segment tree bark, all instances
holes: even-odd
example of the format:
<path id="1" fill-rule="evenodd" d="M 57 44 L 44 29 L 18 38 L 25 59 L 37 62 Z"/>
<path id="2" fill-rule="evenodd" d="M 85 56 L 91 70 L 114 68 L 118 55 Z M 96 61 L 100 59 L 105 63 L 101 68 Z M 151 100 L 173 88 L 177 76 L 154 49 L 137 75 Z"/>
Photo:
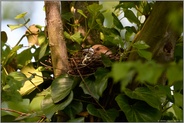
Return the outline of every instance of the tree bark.
<path id="1" fill-rule="evenodd" d="M 63 24 L 61 18 L 60 9 L 61 11 L 61 6 L 59 1 L 45 1 L 46 16 L 47 26 L 49 42 L 50 49 L 51 53 L 51 57 L 54 71 L 54 76 L 57 77 L 62 74 L 67 73 L 68 69 L 69 69 L 68 60 L 66 44 L 64 37 L 63 30 Z"/>
<path id="2" fill-rule="evenodd" d="M 143 41 L 150 46 L 149 51 L 152 52 L 152 59 L 159 63 L 161 63 L 163 64 L 174 60 L 174 54 L 175 46 L 177 41 L 181 35 L 182 32 L 177 31 L 173 28 L 171 23 L 168 19 L 168 17 L 173 10 L 177 10 L 180 11 L 180 10 L 183 6 L 182 7 L 182 2 L 168 2 L 158 1 L 160 2 L 156 2 L 150 15 L 146 21 L 144 25 L 140 31 L 135 38 L 133 42 L 139 41 Z M 128 59 L 129 61 L 141 59 L 144 61 L 136 52 L 131 52 L 128 57 Z M 166 77 L 164 72 L 163 74 L 158 81 L 159 84 L 165 85 L 166 83 Z M 137 87 L 139 83 L 134 80 L 134 81 L 131 82 L 128 87 L 133 90 Z M 132 48 L 131 50 L 133 51 L 134 49 Z"/>
<path id="3" fill-rule="evenodd" d="M 156 2 L 150 15 L 146 21 L 143 27 L 138 34 L 135 39 L 134 42 L 143 40 L 145 42 L 150 46 L 149 51 L 151 51 L 153 56 L 153 59 L 158 62 L 163 63 L 167 62 L 172 61 L 174 57 L 174 53 L 175 45 L 177 41 L 181 34 L 181 32 L 176 32 L 171 25 L 172 25 L 170 21 L 169 23 L 168 17 L 170 13 L 174 10 L 178 9 L 179 12 L 182 6 L 182 2 L 168 2 L 158 1 L 160 2 Z M 135 52 L 132 52 L 129 56 L 128 60 L 135 60 L 140 59 L 139 55 Z"/>

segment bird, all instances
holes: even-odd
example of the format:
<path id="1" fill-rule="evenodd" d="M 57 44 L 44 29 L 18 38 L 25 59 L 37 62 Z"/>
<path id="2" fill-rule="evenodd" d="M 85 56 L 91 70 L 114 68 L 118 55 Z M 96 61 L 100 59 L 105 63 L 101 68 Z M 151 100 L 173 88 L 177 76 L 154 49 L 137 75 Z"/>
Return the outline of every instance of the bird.
<path id="1" fill-rule="evenodd" d="M 108 56 L 112 55 L 112 51 L 108 48 L 105 46 L 101 44 L 96 44 L 91 47 L 86 49 L 81 50 L 85 53 L 87 54 L 85 55 L 83 61 L 82 59 L 82 64 L 86 65 L 84 64 L 89 61 L 91 61 L 89 60 L 96 58 L 94 59 L 98 59 L 101 58 L 101 54 L 103 54 L 107 56 Z"/>

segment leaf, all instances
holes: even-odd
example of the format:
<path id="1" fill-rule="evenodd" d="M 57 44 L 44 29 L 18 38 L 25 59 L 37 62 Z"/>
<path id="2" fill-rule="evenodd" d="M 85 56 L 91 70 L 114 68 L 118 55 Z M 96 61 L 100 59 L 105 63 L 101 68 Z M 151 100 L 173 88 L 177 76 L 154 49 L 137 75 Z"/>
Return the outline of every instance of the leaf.
<path id="1" fill-rule="evenodd" d="M 62 75 L 58 77 L 52 82 L 51 87 L 51 96 L 53 100 L 54 103 L 57 103 L 63 99 L 70 94 L 72 88 L 73 82 L 73 81 L 69 76 L 65 75 Z"/>
<path id="2" fill-rule="evenodd" d="M 40 45 L 39 59 L 40 59 L 45 55 L 48 45 L 48 43 L 42 43 L 41 47 Z"/>
<path id="3" fill-rule="evenodd" d="M 5 31 L 1 31 L 1 42 L 2 42 L 6 43 L 8 39 L 7 35 Z"/>
<path id="4" fill-rule="evenodd" d="M 112 76 L 115 82 L 116 82 L 123 79 L 127 77 L 127 73 L 130 72 L 130 69 L 135 67 L 133 66 L 137 64 L 134 62 L 123 62 L 121 63 L 114 63 L 112 67 Z"/>
<path id="5" fill-rule="evenodd" d="M 181 93 L 175 92 L 174 93 L 174 104 L 179 107 L 183 108 L 183 95 Z"/>
<path id="6" fill-rule="evenodd" d="M 7 55 L 5 58 L 2 62 L 2 66 L 8 65 L 11 61 L 12 63 L 12 60 L 17 56 L 17 52 L 21 47 L 22 49 L 23 45 L 17 45 L 13 47 L 11 51 L 10 49 L 10 53 L 9 51 Z"/>
<path id="7" fill-rule="evenodd" d="M 132 23 L 135 22 L 133 23 L 140 24 L 140 22 L 133 12 L 130 10 L 126 9 L 124 12 L 124 16 Z"/>
<path id="8" fill-rule="evenodd" d="M 75 119 L 75 116 L 83 110 L 83 106 L 82 102 L 76 101 L 73 100 L 63 111 L 71 118 L 69 119 Z"/>
<path id="9" fill-rule="evenodd" d="M 88 104 L 87 107 L 87 109 L 88 113 L 99 118 L 100 118 L 105 122 L 111 122 L 115 121 L 115 120 L 119 115 L 118 111 L 115 109 L 110 109 L 106 111 L 105 111 L 102 109 L 96 109 L 92 104 Z"/>
<path id="10" fill-rule="evenodd" d="M 30 105 L 31 112 L 32 111 L 41 111 L 41 105 L 42 101 L 44 98 L 44 96 L 36 96 L 38 97 L 34 97 L 31 102 Z"/>
<path id="11" fill-rule="evenodd" d="M 11 101 L 3 102 L 2 103 L 2 107 L 0 108 L 3 108 L 17 111 L 21 112 L 26 113 L 30 112 L 30 106 L 29 108 L 30 100 L 28 99 L 23 99 L 22 101 L 16 102 L 16 103 Z M 4 111 L 3 109 L 2 114 L 3 112 L 2 116 L 5 115 L 10 114 L 8 115 L 16 116 L 16 117 L 20 115 L 14 112 L 8 111 Z"/>
<path id="12" fill-rule="evenodd" d="M 33 85 L 28 79 L 24 84 L 22 88 L 21 88 L 19 92 L 20 92 L 21 95 L 26 95 L 30 93 L 36 89 L 35 85 L 37 86 L 41 84 L 42 82 L 43 84 L 42 72 L 39 71 L 33 67 L 33 63 L 32 63 L 28 64 L 29 65 L 23 67 L 21 70 L 21 72 L 25 74 L 27 77 L 28 78 L 32 77 L 34 75 L 29 74 L 32 73 L 36 74 L 36 76 L 30 80 L 35 84 Z"/>
<path id="13" fill-rule="evenodd" d="M 112 12 L 113 20 L 114 25 L 119 29 L 122 30 L 124 28 L 122 24 L 116 15 Z"/>
<path id="14" fill-rule="evenodd" d="M 80 13 L 83 17 L 87 18 L 87 17 L 81 9 L 77 9 L 77 12 Z"/>
<path id="15" fill-rule="evenodd" d="M 179 81 L 183 81 L 183 73 L 182 64 L 183 62 L 176 64 L 172 64 L 167 68 L 166 75 L 168 79 L 169 85 L 171 85 L 175 82 Z"/>
<path id="16" fill-rule="evenodd" d="M 67 13 L 62 13 L 61 16 L 62 18 L 68 21 L 70 21 L 70 20 L 74 15 L 70 12 L 65 12 Z"/>
<path id="17" fill-rule="evenodd" d="M 17 62 L 19 68 L 23 68 L 21 67 L 25 66 L 30 63 L 33 56 L 33 54 L 31 52 L 32 47 L 31 47 L 27 49 L 18 54 L 16 58 Z"/>
<path id="18" fill-rule="evenodd" d="M 174 110 L 175 115 L 177 118 L 177 120 L 181 120 L 182 122 L 183 118 L 183 110 L 176 105 L 174 104 L 173 103 L 172 107 Z"/>
<path id="19" fill-rule="evenodd" d="M 25 13 L 22 13 L 16 16 L 15 19 L 19 19 L 24 18 L 24 17 L 27 13 L 28 12 L 23 12 Z"/>
<path id="20" fill-rule="evenodd" d="M 129 104 L 128 102 L 128 98 L 126 96 L 122 95 L 118 95 L 115 99 L 118 104 L 120 108 L 125 114 L 128 121 L 129 122 L 156 122 L 161 118 L 161 114 L 160 111 L 150 106 L 146 103 L 142 101 L 135 102 L 134 104 Z"/>
<path id="21" fill-rule="evenodd" d="M 139 50 L 137 51 L 139 55 L 140 56 L 148 60 L 151 60 L 152 58 L 152 53 L 148 51 L 144 50 Z"/>
<path id="22" fill-rule="evenodd" d="M 81 36 L 80 32 L 77 32 L 70 37 L 72 41 L 74 41 L 78 43 L 78 44 L 82 44 L 80 43 L 84 40 L 81 38 Z"/>
<path id="23" fill-rule="evenodd" d="M 133 46 L 134 48 L 142 50 L 140 49 L 147 49 L 151 46 L 147 45 L 144 41 L 138 41 L 134 43 Z"/>
<path id="24" fill-rule="evenodd" d="M 165 69 L 159 64 L 154 63 L 156 62 L 149 61 L 151 62 L 147 62 L 143 64 L 139 65 L 136 66 L 137 72 L 138 70 L 138 76 L 137 74 L 136 80 L 142 82 L 142 83 L 147 82 L 153 85 L 153 84 L 157 84 L 160 77 L 164 71 Z"/>
<path id="25" fill-rule="evenodd" d="M 25 26 L 30 20 L 29 18 L 25 23 L 22 24 L 12 25 L 9 24 L 7 25 L 11 30 L 12 31 L 18 28 Z"/>
<path id="26" fill-rule="evenodd" d="M 50 119 L 56 111 L 61 110 L 62 110 L 70 104 L 73 99 L 73 93 L 71 90 L 71 92 L 67 98 L 63 102 L 55 104 L 52 99 L 51 95 L 47 95 L 42 102 L 41 107 L 42 105 L 42 109 L 47 118 Z"/>
<path id="27" fill-rule="evenodd" d="M 124 91 L 126 95 L 132 99 L 135 99 L 144 101 L 154 108 L 158 109 L 159 111 L 160 109 L 161 103 L 159 99 L 155 94 L 154 92 L 149 89 L 145 87 L 138 87 L 140 88 L 136 88 L 134 91 L 128 90 L 130 89 L 125 89 L 125 91 Z"/>
<path id="28" fill-rule="evenodd" d="M 95 16 L 96 16 L 103 7 L 103 6 L 96 3 L 94 3 L 92 4 L 88 6 L 87 5 L 87 10 L 92 14 Z"/>
<path id="29" fill-rule="evenodd" d="M 29 46 L 32 46 L 36 44 L 37 45 L 39 45 L 38 38 L 39 30 L 38 26 L 37 28 L 35 24 L 34 24 L 30 26 L 29 27 L 27 31 L 26 29 L 26 36 L 28 40 Z"/>

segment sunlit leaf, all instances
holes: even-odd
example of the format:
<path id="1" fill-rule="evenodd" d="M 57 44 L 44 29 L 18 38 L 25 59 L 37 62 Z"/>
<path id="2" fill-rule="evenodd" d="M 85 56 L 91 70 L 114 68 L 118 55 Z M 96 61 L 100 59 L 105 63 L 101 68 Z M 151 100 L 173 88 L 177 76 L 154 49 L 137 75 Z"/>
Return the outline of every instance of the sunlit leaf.
<path id="1" fill-rule="evenodd" d="M 15 19 L 19 19 L 24 18 L 24 17 L 27 13 L 28 12 L 23 12 L 25 13 L 22 13 L 16 16 Z"/>
<path id="2" fill-rule="evenodd" d="M 182 109 L 176 105 L 174 104 L 173 103 L 172 107 L 174 110 L 175 115 L 179 121 L 182 121 L 183 119 L 183 109 Z"/>
<path id="3" fill-rule="evenodd" d="M 71 92 L 67 98 L 67 99 L 60 103 L 56 104 L 53 102 L 51 95 L 47 95 L 42 102 L 41 107 L 42 105 L 42 109 L 47 118 L 50 119 L 56 111 L 61 110 L 62 110 L 67 106 L 70 104 L 73 99 L 73 92 Z"/>
<path id="4" fill-rule="evenodd" d="M 30 80 L 35 84 L 33 85 L 28 79 L 24 84 L 24 86 L 20 89 L 19 93 L 20 91 L 21 95 L 26 95 L 30 93 L 37 88 L 34 86 L 37 86 L 41 84 L 42 82 L 43 84 L 42 72 L 39 71 L 33 67 L 33 63 L 32 63 L 28 64 L 29 65 L 23 67 L 21 70 L 22 74 L 23 72 L 27 77 L 28 78 L 32 79 Z M 29 78 L 34 76 L 31 74 L 35 74 L 37 75 L 33 77 L 35 78 Z"/>
<path id="5" fill-rule="evenodd" d="M 30 20 L 29 18 L 25 23 L 21 24 L 13 25 L 8 24 L 7 26 L 12 30 L 10 31 L 16 30 L 14 29 L 20 28 L 26 25 Z"/>
<path id="6" fill-rule="evenodd" d="M 73 80 L 67 75 L 62 75 L 60 76 L 53 81 L 51 85 L 51 95 L 54 103 L 56 103 L 60 101 L 70 94 L 72 88 L 73 82 Z"/>
<path id="7" fill-rule="evenodd" d="M 44 96 L 38 96 L 34 98 L 33 98 L 30 104 L 30 109 L 33 111 L 41 111 L 41 105 L 42 101 L 44 98 Z"/>
<path id="8" fill-rule="evenodd" d="M 34 24 L 30 26 L 29 27 L 27 31 L 26 29 L 26 36 L 28 40 L 29 46 L 36 45 L 34 44 L 39 45 L 38 38 L 39 30 L 38 26 L 37 28 L 35 24 Z"/>
<path id="9" fill-rule="evenodd" d="M 129 122 L 156 122 L 161 118 L 161 114 L 160 111 L 150 106 L 146 103 L 142 101 L 138 101 L 133 104 L 129 104 L 128 98 L 126 96 L 122 95 L 118 95 L 115 99 L 119 106 L 121 110 L 125 113 L 126 117 Z"/>

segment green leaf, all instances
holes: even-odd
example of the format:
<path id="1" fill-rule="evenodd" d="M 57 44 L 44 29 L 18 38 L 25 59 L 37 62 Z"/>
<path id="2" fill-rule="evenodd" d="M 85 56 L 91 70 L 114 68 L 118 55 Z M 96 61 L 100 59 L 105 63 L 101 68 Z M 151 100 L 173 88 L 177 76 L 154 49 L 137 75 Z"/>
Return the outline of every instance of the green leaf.
<path id="1" fill-rule="evenodd" d="M 98 99 L 99 99 L 100 96 L 99 95 L 95 87 L 95 85 L 94 81 L 89 79 L 85 79 L 85 85 L 84 82 L 81 82 L 79 86 L 81 87 L 84 92 L 84 94 L 88 94 L 92 96 L 93 98 Z M 87 84 L 87 88 L 86 86 Z"/>
<path id="2" fill-rule="evenodd" d="M 174 110 L 175 115 L 177 118 L 177 120 L 181 120 L 182 122 L 183 118 L 183 110 L 176 105 L 174 104 L 173 103 L 172 107 Z"/>
<path id="3" fill-rule="evenodd" d="M 71 92 L 67 98 L 63 102 L 55 104 L 52 99 L 51 95 L 47 95 L 42 102 L 41 107 L 42 105 L 42 109 L 47 118 L 50 119 L 56 111 L 61 110 L 62 110 L 70 104 L 73 99 L 73 93 L 71 90 Z"/>
<path id="4" fill-rule="evenodd" d="M 113 22 L 116 27 L 121 30 L 124 28 L 122 24 L 118 18 L 113 12 L 112 14 L 113 18 Z"/>
<path id="5" fill-rule="evenodd" d="M 88 113 L 99 118 L 100 118 L 105 122 L 111 122 L 115 121 L 116 117 L 118 117 L 119 114 L 117 110 L 115 109 L 110 109 L 106 111 L 105 111 L 102 109 L 97 109 L 91 104 L 90 103 L 87 107 L 87 109 Z"/>
<path id="6" fill-rule="evenodd" d="M 161 114 L 160 111 L 150 106 L 146 103 L 142 101 L 135 102 L 134 104 L 129 104 L 128 98 L 126 96 L 122 95 L 118 95 L 115 99 L 118 104 L 120 108 L 125 114 L 128 121 L 129 122 L 156 122 L 161 118 Z"/>
<path id="7" fill-rule="evenodd" d="M 138 87 L 140 88 L 136 88 L 134 91 L 128 90 L 130 89 L 125 89 L 125 91 L 124 91 L 126 95 L 132 99 L 135 99 L 144 101 L 154 108 L 158 109 L 159 111 L 160 109 L 161 103 L 159 99 L 155 93 L 149 89 L 145 87 Z"/>
<path id="8" fill-rule="evenodd" d="M 39 32 L 38 37 L 38 44 L 41 45 L 44 43 L 48 43 L 46 41 L 45 32 L 41 31 L 43 32 Z M 36 25 L 36 27 L 37 27 L 37 26 Z"/>
<path id="9" fill-rule="evenodd" d="M 5 31 L 1 31 L 1 42 L 2 42 L 6 43 L 8 38 L 7 35 Z"/>
<path id="10" fill-rule="evenodd" d="M 98 68 L 96 72 L 95 73 L 95 77 L 96 79 L 94 84 L 96 85 L 94 86 L 98 95 L 101 97 L 104 91 L 107 87 L 109 74 L 108 75 L 109 71 L 106 69 L 102 68 Z"/>
<path id="11" fill-rule="evenodd" d="M 61 14 L 62 18 L 68 21 L 70 21 L 70 20 L 74 15 L 70 12 L 65 12 L 67 13 L 63 13 Z"/>
<path id="12" fill-rule="evenodd" d="M 183 109 L 183 95 L 181 93 L 175 92 L 174 95 L 174 104 L 178 106 L 178 107 L 182 107 Z"/>
<path id="13" fill-rule="evenodd" d="M 32 47 L 31 47 L 27 49 L 18 54 L 16 58 L 17 62 L 19 68 L 23 68 L 21 67 L 25 66 L 30 63 L 33 56 L 33 54 L 31 52 Z"/>
<path id="14" fill-rule="evenodd" d="M 135 78 L 139 81 L 143 83 L 146 82 L 147 82 L 151 84 L 157 84 L 158 80 L 164 71 L 164 69 L 162 65 L 158 64 L 154 63 L 156 62 L 151 61 L 149 62 L 147 62 L 143 64 L 139 65 L 136 66 L 136 68 L 138 72 L 138 76 Z"/>
<path id="15" fill-rule="evenodd" d="M 31 111 L 41 111 L 41 105 L 42 101 L 44 98 L 44 96 L 38 96 L 34 98 L 33 98 L 30 104 L 30 107 Z"/>
<path id="16" fill-rule="evenodd" d="M 140 49 L 147 49 L 151 46 L 147 45 L 144 41 L 138 41 L 134 43 L 133 46 L 134 48 L 142 50 Z"/>
<path id="17" fill-rule="evenodd" d="M 80 13 L 83 17 L 87 18 L 87 17 L 81 9 L 77 9 L 77 12 Z"/>
<path id="18" fill-rule="evenodd" d="M 82 44 L 80 43 L 84 40 L 81 38 L 81 33 L 79 32 L 77 32 L 70 37 L 72 41 L 74 41 L 78 43 L 78 44 Z"/>
<path id="19" fill-rule="evenodd" d="M 41 45 L 39 55 L 39 59 L 41 59 L 44 55 L 45 57 L 45 55 L 48 45 L 47 41 L 46 43 L 44 43 Z"/>
<path id="20" fill-rule="evenodd" d="M 29 18 L 25 23 L 21 24 L 13 25 L 8 24 L 7 26 L 12 30 L 10 31 L 16 30 L 14 29 L 20 28 L 26 25 L 30 20 Z"/>
<path id="21" fill-rule="evenodd" d="M 18 45 L 14 47 L 13 47 L 11 51 L 10 49 L 10 51 L 7 55 L 6 57 L 5 55 L 4 61 L 3 59 L 2 64 L 3 66 L 9 64 L 11 61 L 12 63 L 12 60 L 17 56 L 17 52 L 21 47 L 22 49 L 23 45 Z"/>
<path id="22" fill-rule="evenodd" d="M 62 75 L 58 77 L 52 82 L 51 87 L 51 95 L 54 103 L 56 103 L 60 101 L 70 94 L 72 88 L 73 82 L 73 80 L 67 75 Z"/>
<path id="23" fill-rule="evenodd" d="M 137 51 L 139 55 L 140 56 L 148 60 L 151 60 L 152 58 L 152 53 L 148 51 L 144 50 L 139 50 Z"/>
<path id="24" fill-rule="evenodd" d="M 120 63 L 114 63 L 112 66 L 112 73 L 111 73 L 113 78 L 115 82 L 119 82 L 118 81 L 123 79 L 127 77 L 127 75 L 136 64 L 135 62 L 124 62 Z"/>
<path id="25" fill-rule="evenodd" d="M 88 6 L 87 5 L 87 10 L 92 14 L 95 16 L 96 16 L 103 7 L 103 6 L 96 3 L 94 3 L 92 4 Z"/>
<path id="26" fill-rule="evenodd" d="M 168 79 L 169 85 L 171 85 L 175 82 L 179 81 L 183 81 L 183 73 L 182 64 L 183 62 L 177 64 L 173 64 L 169 65 L 168 69 L 167 67 L 166 75 Z"/>
<path id="27" fill-rule="evenodd" d="M 29 108 L 30 100 L 28 99 L 22 99 L 24 100 L 14 103 L 16 102 L 10 101 L 0 103 L 2 104 L 2 105 L 1 109 L 2 108 L 18 111 L 21 112 L 26 113 L 30 112 L 30 106 Z M 10 114 L 8 115 L 16 116 L 16 117 L 20 115 L 14 112 L 8 111 L 6 111 L 2 110 L 2 116 L 5 115 Z"/>
<path id="28" fill-rule="evenodd" d="M 85 83 L 87 84 L 81 83 L 80 86 L 83 90 L 85 94 L 88 94 L 97 99 L 99 99 L 99 97 L 101 97 L 105 89 L 107 88 L 108 80 L 109 74 L 108 76 L 109 71 L 108 70 L 103 68 L 99 68 L 95 73 L 95 77 L 96 79 L 95 81 L 90 79 L 85 79 Z M 84 86 L 86 85 L 89 87 Z M 89 91 L 90 89 L 90 93 Z"/>
<path id="29" fill-rule="evenodd" d="M 21 91 L 19 91 L 21 95 L 26 95 L 30 93 L 36 89 L 35 85 L 36 86 L 37 86 L 41 84 L 42 82 L 43 84 L 42 72 L 41 72 L 33 67 L 33 63 L 31 63 L 26 66 L 24 66 L 21 70 L 21 72 L 25 74 L 29 80 L 27 80 L 24 84 L 24 86 L 19 90 Z M 34 85 L 29 81 L 30 79 L 34 84 Z M 33 74 L 36 74 L 36 76 L 31 75 Z"/>
<path id="30" fill-rule="evenodd" d="M 72 101 L 64 110 L 64 112 L 71 118 L 69 119 L 74 119 L 77 114 L 80 113 L 83 109 L 83 104 L 80 102 L 76 101 Z"/>
<path id="31" fill-rule="evenodd" d="M 124 15 L 131 23 L 135 22 L 133 23 L 139 24 L 140 22 L 133 12 L 132 11 L 127 9 L 127 10 L 124 11 Z"/>
<path id="32" fill-rule="evenodd" d="M 27 13 L 28 12 L 23 12 L 25 13 L 22 13 L 16 16 L 15 19 L 19 19 L 24 18 L 24 17 Z"/>

